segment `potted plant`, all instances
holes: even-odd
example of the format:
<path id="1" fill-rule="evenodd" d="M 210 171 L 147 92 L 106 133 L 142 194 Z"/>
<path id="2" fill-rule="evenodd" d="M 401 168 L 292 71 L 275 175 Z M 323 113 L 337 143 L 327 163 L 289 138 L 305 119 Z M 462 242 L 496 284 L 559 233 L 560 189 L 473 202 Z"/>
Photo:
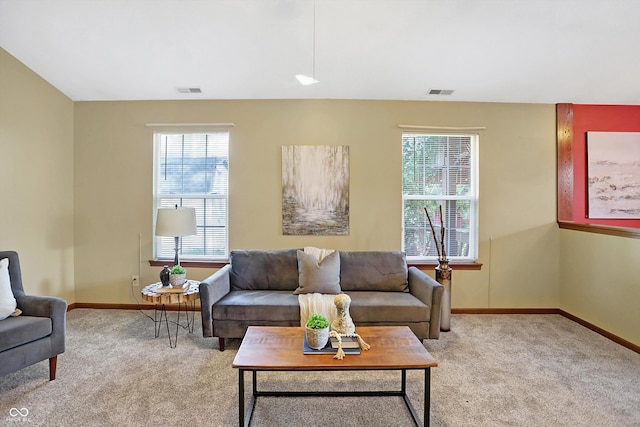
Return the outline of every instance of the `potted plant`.
<path id="1" fill-rule="evenodd" d="M 310 347 L 317 350 L 324 348 L 329 340 L 329 323 L 326 317 L 317 313 L 313 313 L 308 320 L 305 328 L 307 341 Z"/>
<path id="2" fill-rule="evenodd" d="M 177 288 L 182 287 L 186 281 L 186 271 L 181 265 L 176 265 L 171 268 L 170 274 L 170 282 L 172 287 Z"/>

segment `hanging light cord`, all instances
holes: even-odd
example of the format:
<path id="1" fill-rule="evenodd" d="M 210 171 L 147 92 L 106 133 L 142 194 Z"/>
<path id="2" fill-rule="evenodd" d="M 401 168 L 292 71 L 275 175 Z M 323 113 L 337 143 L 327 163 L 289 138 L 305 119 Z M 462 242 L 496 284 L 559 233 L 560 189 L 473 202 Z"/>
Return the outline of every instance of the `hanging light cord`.
<path id="1" fill-rule="evenodd" d="M 315 72 L 316 42 L 316 1 L 314 0 L 313 9 L 313 46 L 312 50 L 313 54 L 312 71 L 312 76 L 315 81 Z"/>

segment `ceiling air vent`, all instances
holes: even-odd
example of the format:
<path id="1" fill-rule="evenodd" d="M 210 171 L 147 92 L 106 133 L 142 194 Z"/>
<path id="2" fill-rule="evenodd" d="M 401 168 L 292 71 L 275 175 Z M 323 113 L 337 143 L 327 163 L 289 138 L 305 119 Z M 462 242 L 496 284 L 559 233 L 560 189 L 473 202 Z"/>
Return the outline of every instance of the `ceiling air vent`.
<path id="1" fill-rule="evenodd" d="M 447 89 L 430 89 L 428 93 L 428 95 L 451 95 L 454 91 L 455 90 Z"/>
<path id="2" fill-rule="evenodd" d="M 180 87 L 182 88 L 178 88 L 178 92 L 184 94 L 197 94 L 202 93 L 202 92 L 201 88 L 195 87 Z"/>

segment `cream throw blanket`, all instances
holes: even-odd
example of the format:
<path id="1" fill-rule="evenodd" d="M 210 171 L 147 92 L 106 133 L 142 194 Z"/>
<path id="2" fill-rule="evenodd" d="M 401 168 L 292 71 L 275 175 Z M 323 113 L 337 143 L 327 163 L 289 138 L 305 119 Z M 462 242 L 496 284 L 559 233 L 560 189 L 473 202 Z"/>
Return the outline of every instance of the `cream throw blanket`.
<path id="1" fill-rule="evenodd" d="M 310 294 L 302 294 L 298 295 L 300 310 L 301 326 L 305 326 L 309 318 L 313 313 L 317 313 L 326 317 L 330 325 L 337 316 L 337 310 L 334 303 L 335 295 L 333 294 L 328 294 L 312 293 Z M 328 255 L 334 252 L 334 250 L 328 249 L 323 249 L 312 247 L 305 247 L 304 252 L 317 258 L 319 263 Z"/>

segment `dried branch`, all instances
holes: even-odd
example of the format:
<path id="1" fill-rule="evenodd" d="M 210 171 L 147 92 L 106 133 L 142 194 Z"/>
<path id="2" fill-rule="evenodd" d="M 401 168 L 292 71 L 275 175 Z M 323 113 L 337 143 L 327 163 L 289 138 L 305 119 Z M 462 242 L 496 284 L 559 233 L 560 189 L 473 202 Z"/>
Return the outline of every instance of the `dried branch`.
<path id="1" fill-rule="evenodd" d="M 438 242 L 433 224 L 430 216 L 426 207 L 423 208 L 426 214 L 432 233 L 435 244 L 438 257 L 438 260 L 442 261 L 447 259 L 445 244 L 445 233 L 446 231 L 443 220 L 442 205 L 440 205 L 439 208 L 441 224 L 441 231 L 440 242 Z"/>
<path id="2" fill-rule="evenodd" d="M 424 207 L 424 210 L 426 214 L 432 233 L 434 239 L 437 252 L 439 260 L 440 258 L 441 260 L 441 254 L 440 247 L 438 243 L 434 227 L 431 219 L 427 209 L 428 208 Z"/>

